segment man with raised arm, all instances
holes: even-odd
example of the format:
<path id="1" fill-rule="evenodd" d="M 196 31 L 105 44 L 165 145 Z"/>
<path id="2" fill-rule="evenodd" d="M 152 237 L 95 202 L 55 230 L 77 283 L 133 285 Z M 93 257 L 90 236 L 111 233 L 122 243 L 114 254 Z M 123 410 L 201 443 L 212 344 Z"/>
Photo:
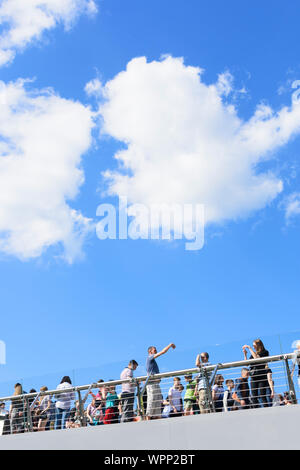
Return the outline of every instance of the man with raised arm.
<path id="1" fill-rule="evenodd" d="M 147 420 L 161 418 L 161 405 L 163 399 L 159 383 L 161 383 L 159 379 L 151 379 L 147 386 L 147 409 L 146 414 Z M 148 355 L 146 365 L 147 375 L 151 376 L 159 374 L 159 368 L 156 361 L 157 358 L 167 353 L 171 348 L 174 349 L 176 348 L 175 344 L 171 343 L 159 352 L 158 353 L 156 347 L 152 346 L 148 347 Z"/>

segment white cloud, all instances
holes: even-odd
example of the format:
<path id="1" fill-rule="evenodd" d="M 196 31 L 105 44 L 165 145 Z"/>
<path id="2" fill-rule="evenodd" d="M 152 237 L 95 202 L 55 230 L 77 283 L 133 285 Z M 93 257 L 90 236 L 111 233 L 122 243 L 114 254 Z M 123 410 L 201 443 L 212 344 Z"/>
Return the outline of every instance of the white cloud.
<path id="1" fill-rule="evenodd" d="M 263 208 L 274 200 L 283 189 L 282 180 L 270 171 L 262 170 L 261 163 L 272 158 L 277 150 L 300 132 L 300 106 L 296 103 L 275 113 L 270 107 L 259 103 L 253 116 L 247 122 L 240 118 L 235 107 L 223 101 L 222 96 L 228 96 L 232 88 L 232 77 L 228 73 L 220 75 L 216 84 L 208 85 L 203 82 L 201 69 L 184 65 L 182 59 L 169 57 L 149 63 L 144 57 L 134 59 L 128 63 L 126 70 L 105 85 L 103 90 L 105 101 L 100 106 L 100 112 L 103 119 L 103 132 L 126 144 L 127 148 L 118 152 L 115 156 L 120 165 L 119 170 L 106 172 L 105 177 L 108 183 L 108 192 L 113 195 L 126 195 L 131 203 L 155 204 L 188 203 L 205 203 L 207 223 L 217 223 L 246 216 L 250 213 Z"/>
<path id="2" fill-rule="evenodd" d="M 0 252 L 16 256 L 23 260 L 40 256 L 48 247 L 62 244 L 64 248 L 64 256 L 70 263 L 80 254 L 84 238 L 91 228 L 91 222 L 69 206 L 69 201 L 75 198 L 84 180 L 83 172 L 80 168 L 81 157 L 91 145 L 91 132 L 93 125 L 92 114 L 90 109 L 77 102 L 63 99 L 50 90 L 35 92 L 27 91 L 25 82 L 20 80 L 16 82 L 7 84 L 0 82 L 0 101 L 1 105 L 0 122 Z"/>
<path id="3" fill-rule="evenodd" d="M 103 93 L 103 87 L 101 81 L 97 78 L 96 78 L 87 83 L 85 87 L 85 92 L 86 92 L 88 96 L 92 96 L 101 97 Z"/>
<path id="4" fill-rule="evenodd" d="M 83 14 L 93 14 L 97 12 L 97 8 L 95 0 L 2 0 L 0 7 L 0 27 L 2 24 L 2 32 L 0 36 L 0 66 L 11 62 L 14 58 L 17 51 L 22 50 L 34 40 L 40 40 L 44 32 L 53 28 L 59 24 L 63 24 L 66 29 L 70 28 L 76 19 Z"/>
<path id="5" fill-rule="evenodd" d="M 299 192 L 295 192 L 287 197 L 281 204 L 280 207 L 284 209 L 285 213 L 285 217 L 288 224 L 292 219 L 300 215 L 300 194 Z"/>

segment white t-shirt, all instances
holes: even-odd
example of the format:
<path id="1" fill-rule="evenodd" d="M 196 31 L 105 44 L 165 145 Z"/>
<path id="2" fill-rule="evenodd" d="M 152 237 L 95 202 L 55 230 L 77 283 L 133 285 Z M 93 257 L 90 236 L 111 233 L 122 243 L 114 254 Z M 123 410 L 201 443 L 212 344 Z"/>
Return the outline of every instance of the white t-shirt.
<path id="1" fill-rule="evenodd" d="M 220 386 L 216 384 L 213 387 L 213 391 L 215 391 L 216 395 L 216 400 L 220 400 L 221 398 L 224 394 L 224 390 L 223 386 Z"/>
<path id="2" fill-rule="evenodd" d="M 63 393 L 57 396 L 56 408 L 59 408 L 64 410 L 68 410 L 71 408 L 71 404 L 74 399 L 75 401 L 75 395 L 74 391 L 69 393 Z M 73 386 L 66 382 L 61 384 L 57 387 L 57 390 L 62 390 L 72 388 L 72 387 Z"/>
<path id="3" fill-rule="evenodd" d="M 133 378 L 133 370 L 126 367 L 122 372 L 120 378 L 122 380 L 129 379 Z M 134 393 L 135 391 L 135 384 L 125 383 L 123 384 L 122 385 L 122 392 Z"/>
<path id="4" fill-rule="evenodd" d="M 43 411 L 48 407 L 49 403 L 49 402 L 51 399 L 51 398 L 48 394 L 48 396 L 43 397 L 42 402 L 41 400 L 40 406 L 39 406 L 42 411 Z"/>
<path id="5" fill-rule="evenodd" d="M 182 392 L 174 388 L 174 386 L 170 388 L 169 393 L 168 395 L 172 404 L 176 409 L 177 411 L 181 411 L 182 410 L 181 395 Z"/>

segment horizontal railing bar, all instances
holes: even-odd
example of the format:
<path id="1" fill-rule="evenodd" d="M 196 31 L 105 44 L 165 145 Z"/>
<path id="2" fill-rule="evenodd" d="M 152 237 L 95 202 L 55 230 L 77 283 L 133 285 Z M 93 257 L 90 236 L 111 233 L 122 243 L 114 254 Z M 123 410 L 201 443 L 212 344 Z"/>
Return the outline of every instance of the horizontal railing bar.
<path id="1" fill-rule="evenodd" d="M 128 383 L 140 383 L 147 380 L 149 376 L 142 376 L 132 379 L 114 380 L 106 382 L 97 383 L 97 382 L 87 385 L 72 387 L 61 390 L 54 390 L 29 394 L 14 396 L 0 398 L 0 402 L 11 401 L 25 398 L 28 399 L 33 398 L 39 395 L 41 397 L 49 395 L 61 395 L 66 393 L 79 392 L 106 386 L 116 386 Z M 218 363 L 218 370 L 222 370 L 243 367 L 252 366 L 256 364 L 265 364 L 283 361 L 285 359 L 291 360 L 296 356 L 293 352 L 288 354 L 284 354 L 255 359 L 249 360 L 251 359 L 227 363 Z M 162 379 L 195 374 L 199 374 L 201 368 L 190 368 L 192 369 L 187 369 L 163 373 L 158 374 L 151 376 L 151 381 L 154 381 Z M 216 364 L 207 366 L 203 365 L 203 368 L 208 372 L 213 372 L 217 365 Z"/>

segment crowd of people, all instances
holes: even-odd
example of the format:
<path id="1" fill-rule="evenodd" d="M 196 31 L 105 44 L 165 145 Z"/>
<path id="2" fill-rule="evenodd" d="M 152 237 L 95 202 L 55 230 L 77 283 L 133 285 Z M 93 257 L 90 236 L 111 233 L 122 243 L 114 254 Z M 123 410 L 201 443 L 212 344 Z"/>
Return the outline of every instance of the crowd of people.
<path id="1" fill-rule="evenodd" d="M 244 345 L 242 349 L 245 361 L 256 359 L 249 367 L 243 367 L 238 378 L 226 378 L 220 373 L 214 374 L 210 367 L 209 355 L 206 351 L 198 355 L 196 359 L 197 374 L 187 374 L 183 381 L 181 377 L 174 377 L 171 386 L 164 397 L 162 392 L 161 381 L 157 376 L 160 372 L 156 359 L 177 347 L 172 343 L 159 352 L 154 346 L 149 347 L 146 365 L 148 377 L 144 384 L 134 380 L 134 372 L 138 366 L 138 362 L 132 359 L 119 376 L 122 381 L 120 394 L 112 380 L 105 383 L 101 378 L 97 383 L 97 394 L 91 387 L 84 396 L 77 400 L 75 392 L 71 390 L 73 385 L 69 376 L 63 377 L 54 396 L 48 392 L 48 387 L 42 386 L 39 393 L 32 389 L 27 398 L 20 382 L 15 385 L 14 395 L 16 398 L 12 400 L 8 411 L 4 402 L 0 403 L 0 422 L 2 422 L 2 434 L 14 434 L 29 431 L 45 431 L 49 430 L 103 425 L 136 421 L 185 416 L 215 412 L 229 412 L 254 408 L 277 406 L 289 406 L 296 402 L 289 392 L 276 394 L 273 378 L 273 373 L 266 361 L 261 362 L 257 359 L 269 357 L 269 353 L 261 340 L 257 338 L 252 346 Z M 297 368 L 298 382 L 300 388 L 300 341 L 298 341 L 291 372 L 292 379 Z"/>

